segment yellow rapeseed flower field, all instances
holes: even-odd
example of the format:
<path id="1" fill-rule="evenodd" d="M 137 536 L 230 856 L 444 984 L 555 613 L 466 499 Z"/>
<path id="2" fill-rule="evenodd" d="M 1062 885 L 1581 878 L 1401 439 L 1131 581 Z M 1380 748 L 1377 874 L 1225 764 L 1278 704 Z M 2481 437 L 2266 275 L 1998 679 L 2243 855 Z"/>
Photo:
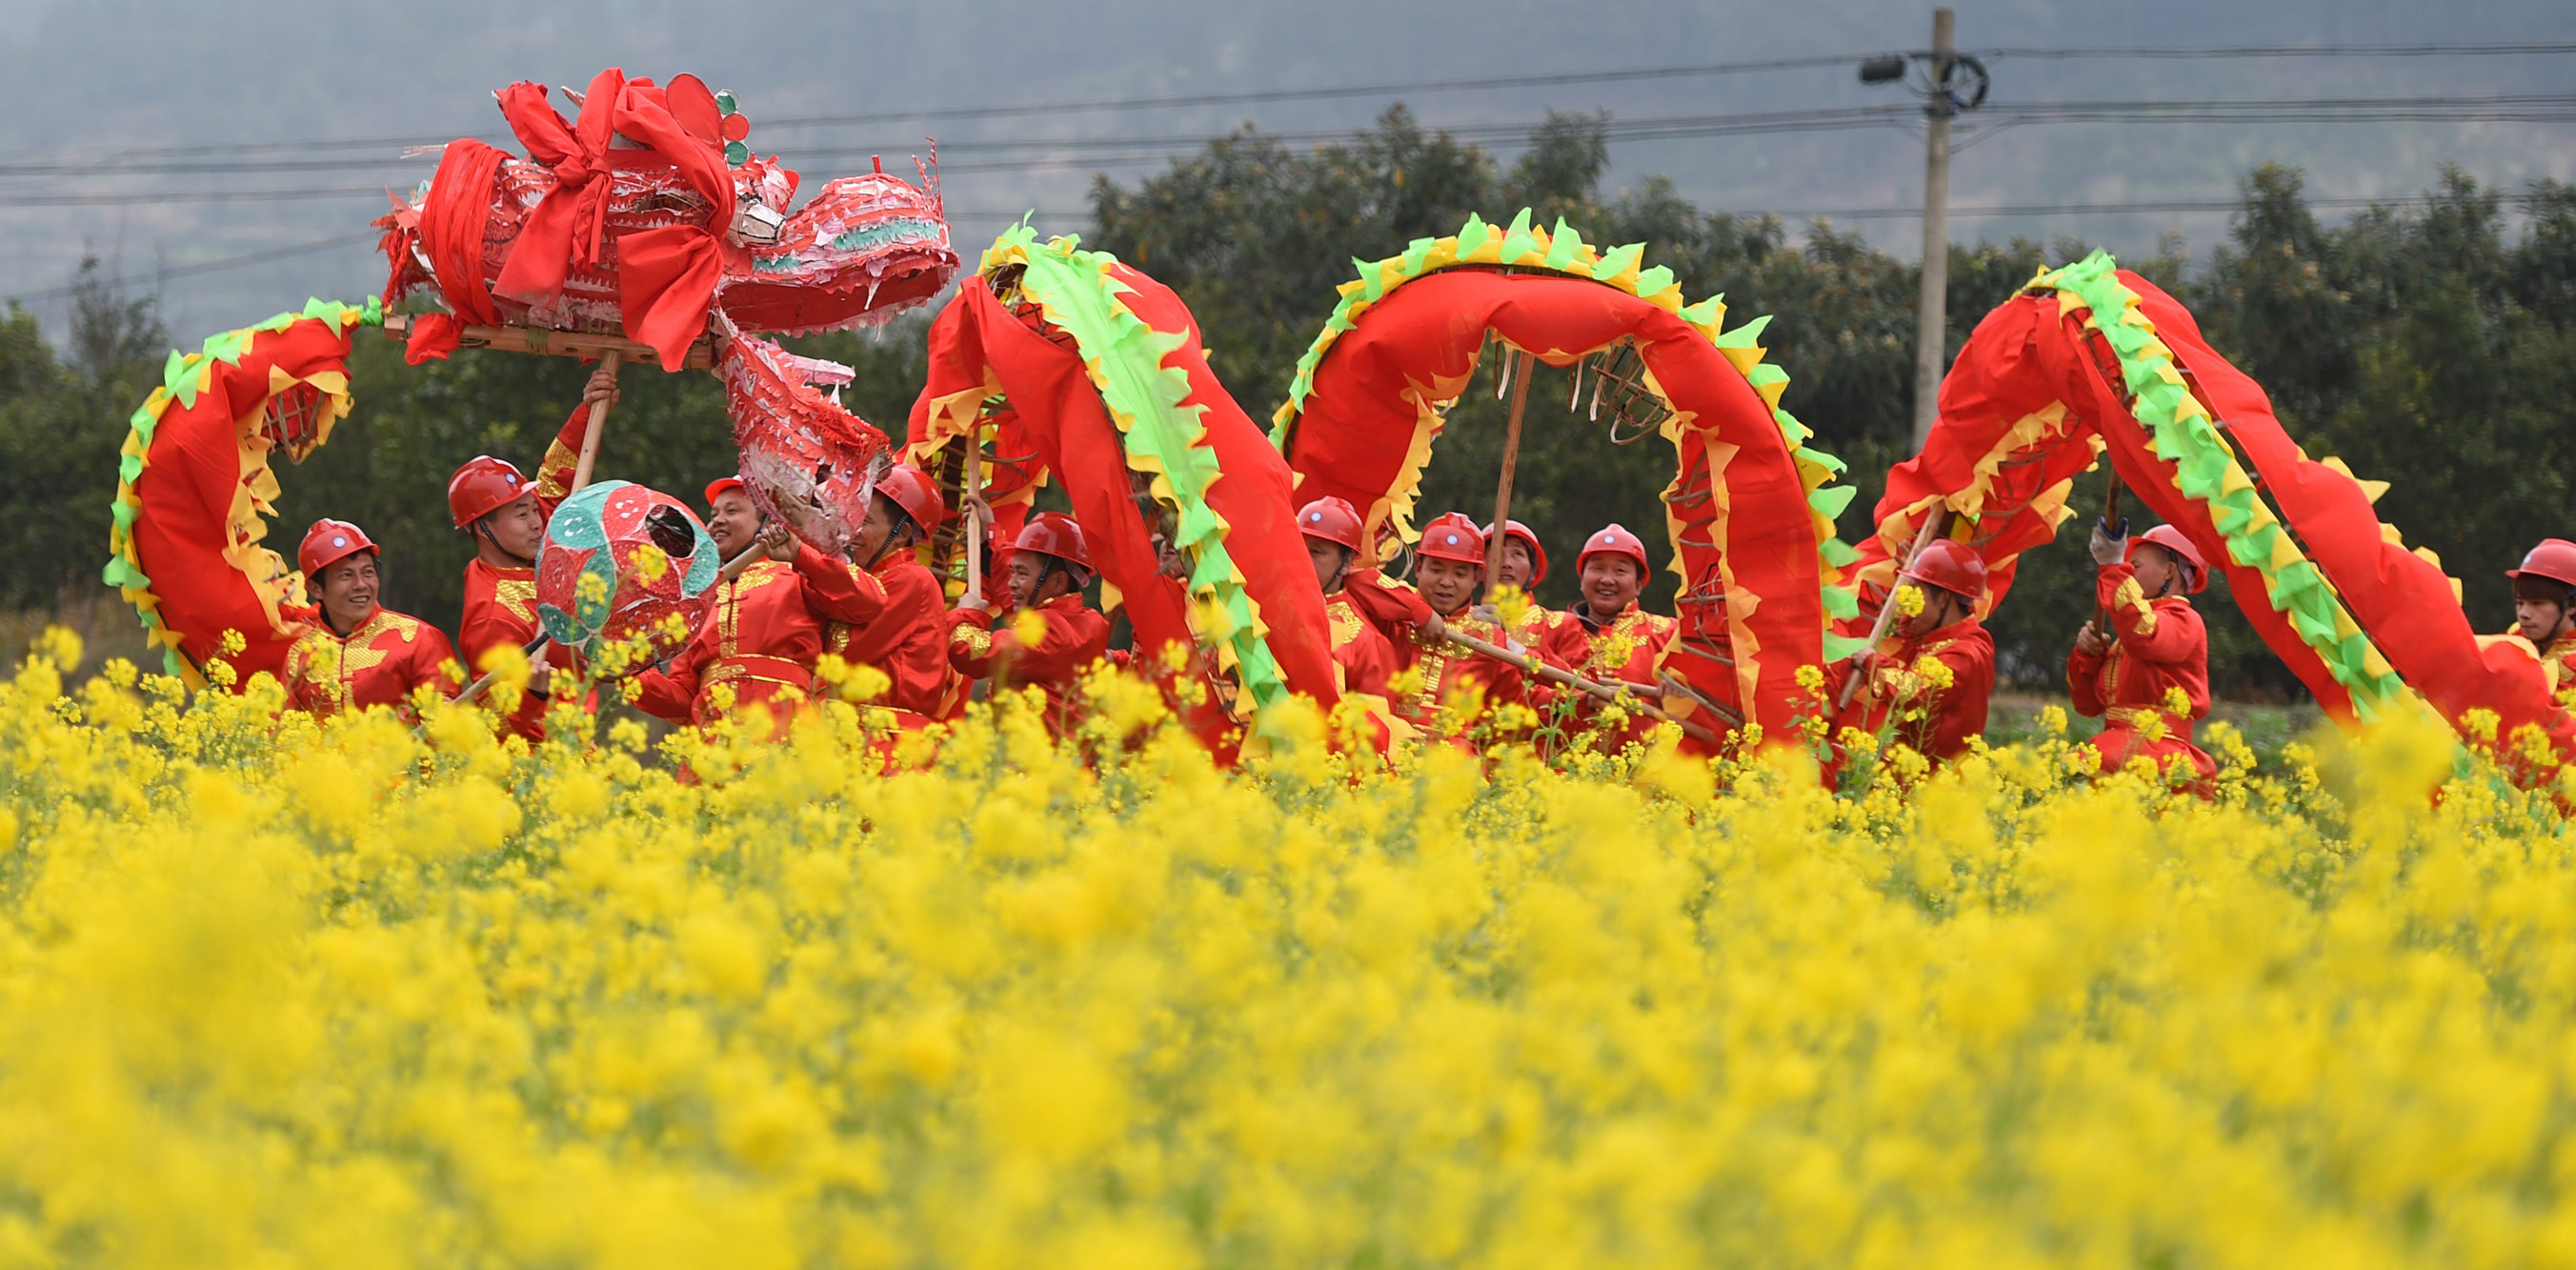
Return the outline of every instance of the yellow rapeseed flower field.
<path id="1" fill-rule="evenodd" d="M 52 636 L 0 692 L 0 1266 L 1204 1267 L 1427 1266 L 2520 1266 L 2576 1263 L 2576 855 L 2552 806 L 2508 790 L 2436 725 L 2400 721 L 2257 772 L 2241 744 L 2209 738 L 2229 769 L 2214 804 L 2166 797 L 2132 776 L 2095 785 L 2062 739 L 1829 793 L 1795 754 L 1717 764 L 1416 754 L 1392 772 L 1335 757 L 1312 718 L 1267 758 L 1228 774 L 1162 725 L 1146 691 L 1103 702 L 1087 758 L 1059 749 L 1018 705 L 970 719 L 926 770 L 885 777 L 857 709 L 836 703 L 781 749 L 648 751 L 632 726 L 529 753 L 466 711 L 434 711 L 419 733 L 381 712 L 324 726 L 276 714 L 273 686 L 195 697 L 117 663 L 68 693 L 69 638 Z"/>

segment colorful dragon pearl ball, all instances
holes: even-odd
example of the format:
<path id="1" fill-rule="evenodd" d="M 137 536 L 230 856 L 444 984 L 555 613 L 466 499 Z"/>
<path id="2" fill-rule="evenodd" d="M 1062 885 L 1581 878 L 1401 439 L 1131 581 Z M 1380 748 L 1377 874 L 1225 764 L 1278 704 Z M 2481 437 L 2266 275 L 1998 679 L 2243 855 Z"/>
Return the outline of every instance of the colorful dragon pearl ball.
<path id="1" fill-rule="evenodd" d="M 721 564 L 716 545 L 696 516 L 679 499 L 624 480 L 597 483 L 564 500 L 549 521 L 537 568 L 537 609 L 547 638 L 582 650 L 639 636 L 649 641 L 655 660 L 674 654 L 705 613 Z"/>

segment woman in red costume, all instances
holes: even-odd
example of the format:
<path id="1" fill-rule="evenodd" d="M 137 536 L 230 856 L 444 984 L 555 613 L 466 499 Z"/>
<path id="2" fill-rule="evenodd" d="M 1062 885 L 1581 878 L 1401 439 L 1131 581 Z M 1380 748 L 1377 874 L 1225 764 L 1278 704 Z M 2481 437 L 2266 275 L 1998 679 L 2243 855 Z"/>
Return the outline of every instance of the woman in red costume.
<path id="1" fill-rule="evenodd" d="M 1395 652 L 1389 640 L 1358 611 L 1345 589 L 1345 581 L 1362 546 L 1362 520 L 1356 509 L 1344 498 L 1328 497 L 1309 502 L 1296 517 L 1324 594 L 1326 620 L 1342 691 L 1385 697 L 1395 670 Z"/>
<path id="2" fill-rule="evenodd" d="M 733 579 L 715 584 L 706 616 L 666 671 L 647 669 L 634 676 L 636 706 L 660 718 L 708 726 L 731 714 L 765 716 L 770 740 L 783 738 L 793 713 L 811 698 L 815 670 L 830 623 L 868 624 L 888 609 L 887 594 L 875 578 L 792 538 L 782 525 L 766 525 L 740 477 L 725 477 L 707 486 L 709 534 L 728 561 L 757 544 L 765 553 Z"/>
<path id="3" fill-rule="evenodd" d="M 1110 623 L 1082 599 L 1094 571 L 1080 527 L 1062 513 L 1040 512 L 1030 517 L 1015 539 L 1006 576 L 1012 608 L 997 620 L 981 595 L 967 595 L 949 618 L 948 662 L 960 674 L 970 679 L 993 678 L 996 690 L 1034 686 L 1044 694 L 1048 726 L 1058 737 L 1069 733 L 1079 718 L 1075 695 L 1080 673 L 1106 656 Z M 1037 618 L 1034 638 L 1026 636 L 1016 614 Z"/>
<path id="4" fill-rule="evenodd" d="M 298 562 L 318 600 L 318 624 L 297 639 L 287 653 L 284 669 L 289 706 L 324 718 L 345 710 L 384 705 L 416 718 L 409 698 L 420 687 L 448 693 L 462 686 L 449 641 L 440 630 L 416 618 L 385 609 L 378 604 L 378 549 L 362 530 L 348 522 L 326 519 L 315 522 L 299 547 Z"/>
<path id="5" fill-rule="evenodd" d="M 481 671 L 483 658 L 496 647 L 524 647 L 540 635 L 535 609 L 535 567 L 549 517 L 568 493 L 592 402 L 616 403 L 616 374 L 604 367 L 592 374 L 582 399 L 545 454 L 537 481 L 530 482 L 514 464 L 485 454 L 468 461 L 451 476 L 447 494 L 454 526 L 473 535 L 476 554 L 465 569 L 463 605 L 457 645 L 468 674 Z M 571 649 L 551 644 L 506 727 L 533 743 L 545 740 L 548 668 L 576 671 L 578 664 Z M 586 709 L 595 708 L 595 697 L 584 700 Z"/>
<path id="6" fill-rule="evenodd" d="M 1966 753 L 1987 722 L 1995 675 L 1994 642 L 1972 612 L 1984 592 L 1985 566 L 1974 550 L 1943 538 L 1927 544 L 1897 576 L 1907 585 L 1888 602 L 1902 604 L 1902 590 L 1911 589 L 1922 597 L 1920 609 L 1898 620 L 1893 640 L 1863 656 L 1852 670 L 1865 676 L 1863 686 L 1844 711 L 1840 723 L 1873 732 L 1894 720 L 1893 737 L 1936 761 L 1951 761 Z"/>
<path id="7" fill-rule="evenodd" d="M 2078 635 L 2066 669 L 2072 698 L 2078 714 L 2105 717 L 2105 727 L 2092 741 L 2107 773 L 2144 758 L 2166 773 L 2177 756 L 2186 761 L 2201 788 L 2217 774 L 2214 761 L 2191 742 L 2194 722 L 2208 715 L 2207 634 L 2202 620 L 2184 596 L 2206 586 L 2208 568 L 2196 548 L 2172 525 L 2159 525 L 2135 539 L 2117 538 L 2097 524 L 2090 546 L 2098 566 L 2097 607 L 2109 616 L 2110 632 L 2089 621 Z"/>

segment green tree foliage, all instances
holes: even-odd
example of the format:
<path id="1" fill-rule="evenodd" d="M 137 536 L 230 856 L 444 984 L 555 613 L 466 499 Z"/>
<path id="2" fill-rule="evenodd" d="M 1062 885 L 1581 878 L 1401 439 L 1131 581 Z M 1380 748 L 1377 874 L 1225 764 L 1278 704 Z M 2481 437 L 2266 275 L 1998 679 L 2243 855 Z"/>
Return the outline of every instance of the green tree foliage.
<path id="1" fill-rule="evenodd" d="M 59 354 L 43 339 L 35 317 L 14 304 L 0 318 L 0 544 L 0 605 L 16 608 L 53 604 L 68 587 L 93 586 L 105 557 L 106 509 L 116 489 L 118 455 L 131 413 L 159 377 L 168 342 L 151 298 L 124 299 L 97 258 L 84 259 L 72 284 L 68 354 Z"/>
<path id="2" fill-rule="evenodd" d="M 1598 244 L 1640 242 L 1696 296 L 1726 294 L 1730 326 L 1770 313 L 1769 357 L 1794 377 L 1784 403 L 1851 464 L 1846 537 L 1862 536 L 1886 469 L 1909 455 L 1916 268 L 1827 223 L 1794 232 L 1778 218 L 1703 213 L 1660 177 L 1605 190 L 1607 147 L 1597 116 L 1554 115 L 1511 163 L 1420 124 L 1400 105 L 1347 142 L 1296 150 L 1249 126 L 1133 185 L 1098 181 L 1088 245 L 1111 251 L 1177 288 L 1202 322 L 1214 367 L 1251 414 L 1266 418 L 1358 260 L 1454 231 L 1467 214 L 1561 216 Z M 2309 212 L 2297 171 L 2270 165 L 2249 174 L 2231 241 L 2196 268 L 2172 244 L 2126 261 L 2192 306 L 2213 342 L 2267 387 L 2287 429 L 2313 453 L 2344 456 L 2360 474 L 2394 483 L 2380 510 L 2461 577 L 2478 625 L 2498 630 L 2510 617 L 2502 571 L 2536 538 L 2572 533 L 2568 479 L 2576 460 L 2576 190 L 2545 182 L 2528 190 L 2518 232 L 2502 194 L 2452 171 L 2425 202 L 2377 208 L 2330 227 Z M 532 465 L 576 402 L 586 368 L 558 359 L 479 353 L 414 368 L 392 342 L 362 336 L 353 365 L 357 411 L 304 467 L 285 473 L 276 540 L 288 546 L 317 515 L 357 519 L 386 545 L 391 604 L 452 624 L 469 544 L 447 524 L 443 484 L 455 465 L 480 452 Z M 0 520 L 12 549 L 0 567 L 0 592 L 13 605 L 43 604 L 71 585 L 94 586 L 125 418 L 157 375 L 167 344 L 148 302 L 124 301 L 91 263 L 60 355 L 23 311 L 0 316 Z M 1574 598 L 1570 546 L 1607 521 L 1623 521 L 1655 543 L 1671 450 L 1652 436 L 1625 446 L 1571 409 L 1565 374 L 1542 370 L 1534 383 L 1513 511 L 1561 550 L 1542 598 L 1559 605 Z M 721 393 L 711 377 L 629 369 L 598 470 L 687 496 L 733 464 Z M 2090 612 L 2090 567 L 2081 542 L 2108 478 L 2083 480 L 2062 539 L 2026 557 L 2017 589 L 1993 620 L 2006 674 L 2032 684 L 2055 683 L 2071 634 Z M 1489 367 L 1456 408 L 1424 485 L 1423 510 L 1490 515 L 1505 409 L 1493 393 Z M 920 324 L 796 342 L 800 351 L 853 364 L 860 378 L 844 397 L 863 416 L 897 434 L 925 372 Z M 2085 243 L 2016 241 L 1951 248 L 1948 347 L 2040 268 L 2082 255 Z M 2212 629 L 2212 684 L 2233 695 L 2294 696 L 2299 687 L 2239 617 L 2221 582 L 2200 599 Z"/>

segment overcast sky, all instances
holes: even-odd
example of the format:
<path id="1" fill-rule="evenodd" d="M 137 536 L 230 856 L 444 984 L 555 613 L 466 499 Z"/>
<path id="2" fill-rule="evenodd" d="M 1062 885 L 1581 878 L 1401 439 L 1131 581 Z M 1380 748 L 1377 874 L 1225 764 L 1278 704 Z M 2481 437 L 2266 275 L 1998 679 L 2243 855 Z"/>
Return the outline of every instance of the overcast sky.
<path id="1" fill-rule="evenodd" d="M 50 327 L 60 322 L 59 289 L 85 247 L 113 257 L 137 280 L 274 251 L 278 258 L 159 281 L 174 334 L 184 342 L 320 295 L 353 300 L 381 287 L 384 267 L 362 238 L 389 185 L 410 186 L 432 163 L 400 160 L 401 139 L 477 135 L 506 144 L 488 92 L 516 78 L 577 85 L 607 64 L 662 77 L 685 69 L 739 93 L 757 146 L 818 180 L 864 168 L 871 149 L 896 162 L 937 136 L 958 243 L 968 253 L 1022 210 L 1037 209 L 1042 229 L 1080 229 L 1093 172 L 1128 181 L 1157 169 L 1171 149 L 1247 121 L 1293 135 L 1356 129 L 1399 97 L 1428 122 L 1508 138 L 1552 109 L 1608 110 L 1617 121 L 1679 120 L 1679 135 L 1617 142 L 1613 185 L 1665 172 L 1706 209 L 1825 211 L 1907 257 L 1919 242 L 1922 142 L 1911 120 L 1825 131 L 1706 135 L 1765 113 L 1894 104 L 1910 98 L 1857 82 L 1857 55 L 1927 42 L 1929 5 L 1887 2 L 1739 5 L 1626 0 L 1614 5 L 1328 0 L 1262 6 L 1161 1 L 1072 7 L 959 0 L 924 6 L 679 4 L 668 0 L 465 0 L 443 5 L 233 0 L 0 0 L 0 74 L 12 103 L 0 133 L 0 296 L 25 296 Z M 1951 195 L 1959 208 L 2229 200 L 2243 171 L 2267 159 L 2300 164 L 2322 198 L 2405 197 L 2429 187 L 2445 159 L 2496 185 L 2576 177 L 2576 57 L 2072 58 L 2027 54 L 1993 56 L 1989 122 L 2044 103 L 2541 98 L 2477 108 L 2542 119 L 2379 121 L 2027 122 L 1964 132 Z M 1957 5 L 1965 50 L 2576 41 L 2576 6 L 2557 0 L 2432 5 L 2362 0 L 2178 0 L 2121 7 L 1999 0 Z M 2174 231 L 2203 259 L 2227 231 L 2224 211 L 1954 215 L 1953 239 L 2068 236 L 2135 253 Z M 1826 65 L 1448 91 L 1432 85 L 1461 78 L 1632 70 L 1830 56 Z M 1080 102 L 1358 85 L 1406 86 L 1350 95 L 1123 110 L 1071 109 Z M 1025 114 L 935 115 L 1015 104 L 1050 107 Z"/>

